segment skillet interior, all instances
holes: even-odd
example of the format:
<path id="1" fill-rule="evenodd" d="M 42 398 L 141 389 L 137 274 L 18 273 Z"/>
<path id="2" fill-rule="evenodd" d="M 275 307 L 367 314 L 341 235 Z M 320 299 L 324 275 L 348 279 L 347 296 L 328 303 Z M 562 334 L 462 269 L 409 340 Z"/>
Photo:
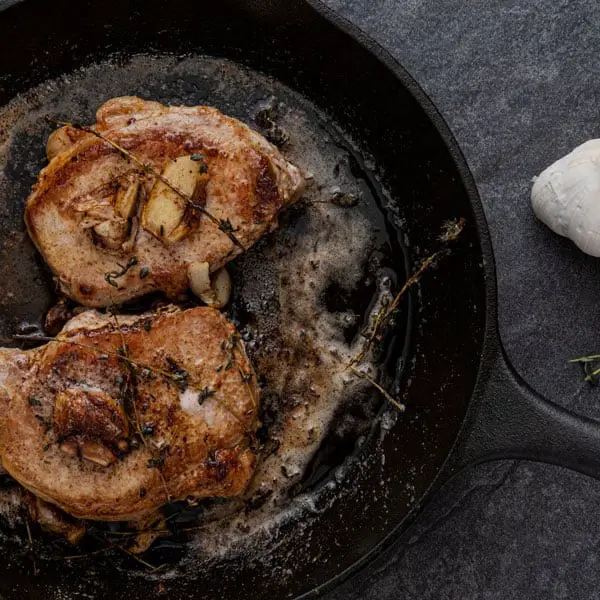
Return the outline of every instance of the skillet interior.
<path id="1" fill-rule="evenodd" d="M 132 598 L 152 597 L 164 590 L 171 597 L 244 597 L 249 593 L 258 598 L 295 596 L 322 585 L 363 558 L 406 517 L 431 484 L 453 444 L 468 407 L 477 374 L 486 319 L 484 266 L 474 212 L 458 166 L 431 118 L 402 82 L 370 53 L 304 3 L 295 1 L 198 3 L 123 2 L 107 11 L 105 2 L 76 3 L 66 0 L 49 3 L 27 0 L 0 14 L 0 104 L 46 80 L 113 55 L 125 57 L 142 52 L 156 54 L 193 52 L 228 58 L 270 75 L 304 95 L 355 141 L 394 201 L 388 209 L 403 225 L 414 261 L 438 248 L 436 237 L 444 220 L 464 216 L 470 224 L 454 254 L 422 281 L 413 318 L 413 346 L 400 383 L 407 412 L 379 444 L 375 435 L 359 468 L 350 468 L 342 488 L 323 493 L 310 520 L 290 524 L 274 539 L 268 563 L 255 558 L 217 564 L 200 572 L 190 567 L 174 579 L 130 576 L 123 570 L 106 573 L 94 560 L 62 562 L 45 566 L 37 578 L 31 577 L 32 563 L 13 560 L 7 551 L 3 558 L 0 591 L 8 597 L 70 597 L 127 594 Z M 28 289 L 26 265 L 33 255 L 10 268 L 26 295 Z M 0 209 L 16 235 L 23 229 L 15 206 Z M 30 292 L 30 305 L 22 308 L 24 314 L 41 308 L 46 300 Z M 23 318 L 12 304 L 10 314 L 0 315 L 5 322 Z"/>

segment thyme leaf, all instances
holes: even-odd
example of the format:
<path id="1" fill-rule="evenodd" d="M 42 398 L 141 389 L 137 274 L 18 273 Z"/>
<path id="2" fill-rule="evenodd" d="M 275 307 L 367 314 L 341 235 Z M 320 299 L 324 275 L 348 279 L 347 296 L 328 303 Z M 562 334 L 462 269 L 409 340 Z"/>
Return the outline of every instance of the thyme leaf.
<path id="1" fill-rule="evenodd" d="M 202 391 L 199 393 L 198 398 L 198 404 L 201 405 L 209 398 L 214 395 L 215 395 L 216 391 L 208 387 L 204 387 Z"/>
<path id="2" fill-rule="evenodd" d="M 109 272 L 104 274 L 104 278 L 107 283 L 113 287 L 118 288 L 118 284 L 115 280 L 123 276 L 134 266 L 139 262 L 135 256 L 131 256 L 127 261 L 126 265 L 122 265 L 118 263 L 119 270 Z"/>
<path id="3" fill-rule="evenodd" d="M 141 431 L 144 436 L 150 436 L 154 433 L 155 425 L 152 423 L 146 423 L 141 426 Z"/>
<path id="4" fill-rule="evenodd" d="M 230 234 L 231 234 L 239 229 L 240 228 L 234 228 L 229 218 L 225 219 L 220 219 L 219 222 L 219 229 L 225 233 Z"/>
<path id="5" fill-rule="evenodd" d="M 171 357 L 167 357 L 166 360 L 169 366 L 170 371 L 171 375 L 171 379 L 176 383 L 181 391 L 185 391 L 188 386 L 189 375 L 187 371 L 178 365 Z"/>

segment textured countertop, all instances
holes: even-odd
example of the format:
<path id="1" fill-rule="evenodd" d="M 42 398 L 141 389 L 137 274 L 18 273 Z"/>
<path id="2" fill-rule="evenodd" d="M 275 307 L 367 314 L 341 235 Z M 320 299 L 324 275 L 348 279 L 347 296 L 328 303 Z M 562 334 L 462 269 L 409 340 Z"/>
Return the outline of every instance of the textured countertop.
<path id="1" fill-rule="evenodd" d="M 534 220 L 529 204 L 530 179 L 552 162 L 589 138 L 600 137 L 600 4 L 594 0 L 489 0 L 475 3 L 456 0 L 325 0 L 326 4 L 377 40 L 411 73 L 436 104 L 457 139 L 473 173 L 489 220 L 498 271 L 501 336 L 513 365 L 531 386 L 548 398 L 580 414 L 600 419 L 600 389 L 582 383 L 580 372 L 566 359 L 600 350 L 597 319 L 600 313 L 600 260 L 590 258 Z M 371 567 L 328 596 L 329 600 L 454 599 L 466 600 L 568 598 L 572 600 L 600 598 L 600 481 L 550 465 L 516 461 L 501 461 L 473 468 L 445 487 L 409 534 Z"/>

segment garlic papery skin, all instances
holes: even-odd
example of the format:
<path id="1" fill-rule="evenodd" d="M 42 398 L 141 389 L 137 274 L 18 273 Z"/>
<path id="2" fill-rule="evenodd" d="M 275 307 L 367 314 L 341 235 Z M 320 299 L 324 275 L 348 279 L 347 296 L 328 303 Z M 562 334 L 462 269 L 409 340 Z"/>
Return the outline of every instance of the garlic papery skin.
<path id="1" fill-rule="evenodd" d="M 531 193 L 531 201 L 534 212 L 539 219 L 555 232 L 570 239 L 584 252 L 596 257 L 600 257 L 600 139 L 594 139 L 586 142 L 548 167 L 535 179 Z"/>

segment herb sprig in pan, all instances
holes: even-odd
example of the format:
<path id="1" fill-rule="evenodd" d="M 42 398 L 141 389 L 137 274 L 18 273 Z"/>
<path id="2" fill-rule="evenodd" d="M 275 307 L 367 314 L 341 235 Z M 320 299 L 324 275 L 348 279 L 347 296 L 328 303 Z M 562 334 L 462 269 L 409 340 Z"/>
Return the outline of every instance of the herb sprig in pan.
<path id="1" fill-rule="evenodd" d="M 428 271 L 437 261 L 449 253 L 448 245 L 458 239 L 465 227 L 466 220 L 462 218 L 458 220 L 447 221 L 444 225 L 439 239 L 443 246 L 423 261 L 418 269 L 410 276 L 387 308 L 383 307 L 376 315 L 367 338 L 361 349 L 348 363 L 347 368 L 358 377 L 367 381 L 377 389 L 399 412 L 404 412 L 406 406 L 397 400 L 371 377 L 365 372 L 356 366 L 363 362 L 374 344 L 383 338 L 382 332 L 389 322 L 399 305 L 402 298 L 413 285 L 419 282 L 424 273 Z"/>
<path id="2" fill-rule="evenodd" d="M 154 167 L 150 162 L 145 162 L 116 142 L 107 136 L 99 132 L 93 128 L 84 126 L 66 121 L 54 120 L 49 119 L 50 122 L 63 127 L 69 127 L 75 130 L 91 134 L 113 147 L 124 158 L 132 161 L 141 170 L 146 173 L 150 174 L 167 186 L 193 208 L 204 215 L 224 233 L 227 235 L 234 245 L 235 245 L 245 252 L 245 248 L 235 234 L 236 230 L 228 219 L 219 219 L 212 214 L 204 207 L 194 202 L 191 197 L 184 193 L 174 185 L 158 171 Z M 198 157 L 203 155 L 193 155 Z"/>

